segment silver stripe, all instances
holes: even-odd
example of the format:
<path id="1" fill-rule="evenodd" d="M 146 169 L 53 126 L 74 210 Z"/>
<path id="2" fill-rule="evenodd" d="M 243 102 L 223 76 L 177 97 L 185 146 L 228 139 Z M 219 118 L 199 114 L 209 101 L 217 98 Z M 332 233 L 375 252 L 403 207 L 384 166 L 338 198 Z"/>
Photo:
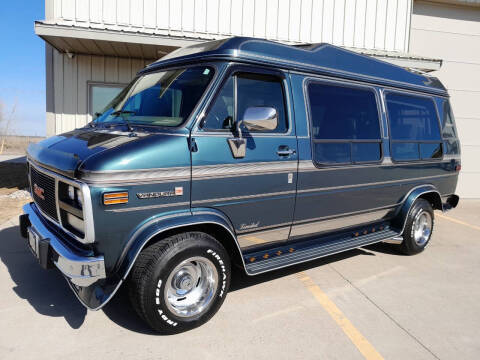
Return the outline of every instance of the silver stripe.
<path id="1" fill-rule="evenodd" d="M 191 166 L 149 169 L 127 170 L 93 171 L 82 171 L 81 176 L 82 180 L 94 185 L 121 184 L 125 185 L 130 184 L 134 185 L 137 184 L 154 183 L 178 181 L 189 181 L 191 175 L 195 179 L 221 178 L 254 175 L 263 175 L 288 172 L 291 171 L 297 172 L 298 161 L 260 162 L 246 163 L 220 164 L 204 166 L 194 166 L 191 171 Z"/>
<path id="2" fill-rule="evenodd" d="M 375 208 L 371 208 L 366 210 L 362 210 L 351 212 L 343 213 L 332 215 L 314 218 L 305 219 L 303 220 L 294 221 L 294 225 L 302 224 L 321 220 L 326 220 L 335 219 L 341 217 L 345 217 L 355 215 L 382 210 L 391 209 L 402 204 L 404 202 L 403 201 L 398 203 Z"/>
<path id="3" fill-rule="evenodd" d="M 385 167 L 386 166 L 390 167 L 394 166 L 417 165 L 447 163 L 450 161 L 439 161 L 417 162 L 405 162 L 395 163 L 391 162 L 391 158 L 385 158 L 383 162 L 374 164 L 355 165 L 339 166 L 332 165 L 327 167 L 317 168 L 314 164 L 312 160 L 299 160 L 299 172 L 314 171 L 330 171 L 346 169 L 367 168 Z M 443 160 L 451 160 L 445 156 Z"/>
<path id="4" fill-rule="evenodd" d="M 385 208 L 387 209 L 365 212 L 360 214 L 330 219 L 298 225 L 294 225 L 292 228 L 291 235 L 293 237 L 329 231 L 367 223 L 382 219 L 382 218 L 386 220 L 385 217 L 387 215 L 391 208 Z"/>
<path id="5" fill-rule="evenodd" d="M 443 159 L 446 160 L 456 160 L 460 161 L 461 160 L 461 156 L 457 154 L 453 154 L 447 155 L 449 154 L 445 155 L 444 155 Z"/>
<path id="6" fill-rule="evenodd" d="M 186 206 L 191 205 L 189 201 L 185 202 L 182 202 L 170 203 L 154 205 L 150 205 L 135 207 L 122 208 L 114 209 L 107 209 L 104 211 L 113 212 L 125 212 L 142 210 L 146 210 L 159 208 L 170 207 Z"/>
<path id="7" fill-rule="evenodd" d="M 298 161 L 293 161 L 260 162 L 250 163 L 242 163 L 226 164 L 206 166 L 194 166 L 192 172 L 192 179 L 207 179 L 212 177 L 217 178 L 235 176 L 240 176 L 254 174 L 264 174 L 281 173 L 291 171 L 297 171 Z"/>
<path id="8" fill-rule="evenodd" d="M 290 231 L 290 226 L 268 229 L 264 231 L 258 231 L 238 236 L 238 241 L 242 249 L 248 247 L 255 246 L 261 244 L 270 244 L 275 242 L 284 241 L 288 240 L 288 238 Z"/>
<path id="9" fill-rule="evenodd" d="M 82 171 L 81 176 L 82 179 L 89 183 L 102 185 L 101 184 L 111 183 L 148 182 L 175 181 L 184 179 L 189 180 L 190 178 L 190 166 L 185 167 L 178 167 L 149 169 L 127 170 L 95 171 Z"/>
<path id="10" fill-rule="evenodd" d="M 277 196 L 283 195 L 294 194 L 296 193 L 296 190 L 292 190 L 288 191 L 276 192 L 269 193 L 255 194 L 239 196 L 232 197 L 216 198 L 207 199 L 201 200 L 196 200 L 192 201 L 192 204 L 197 204 L 215 202 L 219 202 L 235 200 L 251 199 L 256 198 L 262 197 Z"/>
<path id="11" fill-rule="evenodd" d="M 347 185 L 328 187 L 317 188 L 298 190 L 297 193 L 304 193 L 321 191 L 332 190 L 363 187 L 387 184 L 402 183 L 402 182 L 409 183 L 420 180 L 432 179 L 437 178 L 456 176 L 459 174 L 457 173 L 452 173 L 450 174 L 434 175 L 430 176 L 413 178 L 409 178 L 393 180 L 378 182 L 367 183 Z"/>

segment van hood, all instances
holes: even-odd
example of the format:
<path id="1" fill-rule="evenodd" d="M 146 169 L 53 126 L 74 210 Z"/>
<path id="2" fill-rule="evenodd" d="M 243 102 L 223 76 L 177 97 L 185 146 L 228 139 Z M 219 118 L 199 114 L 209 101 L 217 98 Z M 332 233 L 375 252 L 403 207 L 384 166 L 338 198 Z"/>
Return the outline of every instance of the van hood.
<path id="1" fill-rule="evenodd" d="M 69 177 L 75 177 L 75 172 L 84 161 L 93 156 L 108 150 L 115 149 L 129 143 L 140 141 L 144 138 L 153 135 L 148 133 L 134 133 L 107 129 L 89 128 L 82 128 L 46 139 L 36 144 L 31 144 L 28 148 L 27 155 L 30 160 L 40 165 L 53 171 L 61 173 Z"/>

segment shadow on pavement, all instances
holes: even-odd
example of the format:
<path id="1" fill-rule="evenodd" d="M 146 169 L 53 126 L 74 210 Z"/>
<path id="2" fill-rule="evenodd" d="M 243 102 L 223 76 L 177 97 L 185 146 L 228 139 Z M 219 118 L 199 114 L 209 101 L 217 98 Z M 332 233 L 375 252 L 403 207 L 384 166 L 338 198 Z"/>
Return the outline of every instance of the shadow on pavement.
<path id="1" fill-rule="evenodd" d="M 26 241 L 20 236 L 18 226 L 13 226 L 0 230 L 0 259 L 7 268 L 11 278 L 15 284 L 13 291 L 22 299 L 26 300 L 38 313 L 46 316 L 59 317 L 64 317 L 66 321 L 72 328 L 77 329 L 83 324 L 87 311 L 78 301 L 61 274 L 56 270 L 47 271 L 41 268 L 27 247 Z"/>
<path id="2" fill-rule="evenodd" d="M 41 269 L 28 249 L 25 241 L 19 234 L 18 226 L 0 230 L 0 259 L 6 266 L 15 285 L 13 289 L 20 298 L 28 301 L 37 312 L 46 316 L 63 317 L 72 328 L 77 329 L 83 324 L 87 310 L 78 301 L 66 282 L 58 271 L 48 271 Z M 363 249 L 356 249 L 305 263 L 254 276 L 247 276 L 243 269 L 233 267 L 233 271 L 230 292 L 233 292 L 310 269 L 330 264 L 341 260 L 360 255 L 375 256 L 371 251 L 386 252 L 391 252 L 391 247 L 385 244 L 379 244 Z M 122 286 L 116 295 L 103 309 L 107 317 L 118 325 L 128 330 L 149 335 L 157 335 L 137 315 L 131 305 L 129 300 L 126 286 Z"/>
<path id="3" fill-rule="evenodd" d="M 230 292 L 232 292 L 273 280 L 291 275 L 314 268 L 324 266 L 341 260 L 360 255 L 375 256 L 374 253 L 360 249 L 355 249 L 329 256 L 315 260 L 266 273 L 253 276 L 247 275 L 243 269 L 237 268 L 233 269 L 232 280 L 230 288 Z"/>

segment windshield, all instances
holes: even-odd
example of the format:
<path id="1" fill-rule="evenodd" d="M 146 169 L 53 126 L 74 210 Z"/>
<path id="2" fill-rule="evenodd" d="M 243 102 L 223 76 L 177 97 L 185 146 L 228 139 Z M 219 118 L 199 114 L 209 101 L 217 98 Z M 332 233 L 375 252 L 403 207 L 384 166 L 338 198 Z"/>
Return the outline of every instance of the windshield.
<path id="1" fill-rule="evenodd" d="M 173 127 L 181 125 L 189 116 L 213 77 L 213 68 L 203 66 L 193 67 L 145 74 L 135 79 L 116 97 L 107 105 L 101 113 L 97 113 L 94 124 L 106 123 L 127 122 L 128 125 L 151 125 Z"/>

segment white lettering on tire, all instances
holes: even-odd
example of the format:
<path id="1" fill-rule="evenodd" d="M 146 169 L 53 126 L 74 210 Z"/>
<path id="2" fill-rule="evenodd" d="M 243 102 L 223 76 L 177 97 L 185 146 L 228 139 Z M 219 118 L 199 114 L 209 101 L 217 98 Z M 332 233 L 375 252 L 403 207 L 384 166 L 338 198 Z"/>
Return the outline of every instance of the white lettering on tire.
<path id="1" fill-rule="evenodd" d="M 227 280 L 226 269 L 224 263 L 224 262 L 221 258 L 214 250 L 208 249 L 207 252 L 207 254 L 211 254 L 217 261 L 219 264 L 222 271 L 222 286 L 219 295 L 219 297 L 223 297 L 224 292 L 226 287 L 226 278 Z"/>
<path id="2" fill-rule="evenodd" d="M 163 312 L 164 311 L 159 308 L 158 307 L 158 312 L 161 318 L 168 324 L 175 327 L 176 325 L 177 327 L 177 322 L 175 322 L 169 319 Z M 159 279 L 155 293 L 155 301 L 157 305 L 160 305 L 160 290 L 162 282 L 162 281 L 163 280 Z"/>

